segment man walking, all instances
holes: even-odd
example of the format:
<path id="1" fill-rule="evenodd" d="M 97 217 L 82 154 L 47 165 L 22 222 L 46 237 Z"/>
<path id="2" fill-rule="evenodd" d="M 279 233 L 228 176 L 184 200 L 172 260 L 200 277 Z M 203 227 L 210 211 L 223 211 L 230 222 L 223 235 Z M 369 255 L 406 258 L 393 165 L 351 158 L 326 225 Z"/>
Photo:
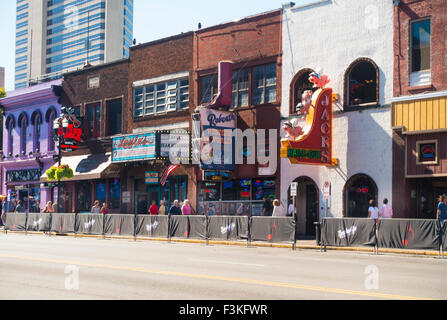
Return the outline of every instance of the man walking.
<path id="1" fill-rule="evenodd" d="M 440 220 L 442 226 L 443 222 L 447 219 L 447 195 L 443 195 L 442 198 L 442 202 L 439 202 L 437 209 L 437 219 Z"/>

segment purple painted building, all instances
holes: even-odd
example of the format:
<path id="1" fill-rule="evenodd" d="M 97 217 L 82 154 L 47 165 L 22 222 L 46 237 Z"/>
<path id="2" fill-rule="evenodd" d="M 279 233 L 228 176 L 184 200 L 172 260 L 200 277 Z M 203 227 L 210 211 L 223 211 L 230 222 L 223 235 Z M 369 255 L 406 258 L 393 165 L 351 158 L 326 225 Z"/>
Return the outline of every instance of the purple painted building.
<path id="1" fill-rule="evenodd" d="M 52 156 L 58 154 L 57 142 L 53 142 L 52 133 L 53 120 L 59 116 L 61 108 L 54 90 L 55 86 L 61 86 L 62 80 L 56 80 L 6 93 L 7 97 L 0 100 L 0 105 L 4 109 L 2 157 L 0 164 L 1 172 L 1 193 L 8 196 L 11 211 L 14 202 L 22 200 L 27 212 L 40 212 L 48 201 L 54 201 L 55 188 L 40 184 L 40 177 L 55 163 Z"/>

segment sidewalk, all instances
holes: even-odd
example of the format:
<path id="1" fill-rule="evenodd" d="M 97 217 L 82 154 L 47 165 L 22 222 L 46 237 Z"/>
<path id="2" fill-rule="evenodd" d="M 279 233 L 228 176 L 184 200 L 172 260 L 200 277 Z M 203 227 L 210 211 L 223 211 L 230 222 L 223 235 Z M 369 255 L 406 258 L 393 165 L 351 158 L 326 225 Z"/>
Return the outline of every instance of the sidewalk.
<path id="1" fill-rule="evenodd" d="M 316 244 L 316 240 L 296 240 L 296 250 L 316 250 L 324 252 L 324 250 L 331 251 L 362 252 L 371 253 L 375 253 L 375 248 L 371 247 L 338 247 L 332 246 L 322 247 Z M 213 245 L 243 246 L 258 247 L 265 247 L 276 248 L 293 249 L 293 243 L 289 242 L 281 243 L 255 242 L 251 241 L 250 245 L 246 240 L 232 241 L 234 240 L 208 240 L 208 244 Z M 388 248 L 378 248 L 377 254 L 391 253 L 392 254 L 401 254 L 423 256 L 441 257 L 439 251 L 429 250 L 392 249 Z M 68 234 L 60 234 L 50 233 L 49 236 L 63 236 L 83 238 L 95 238 L 100 239 L 104 237 L 102 235 Z M 191 239 L 171 238 L 170 241 L 174 243 L 195 243 L 206 244 L 207 240 L 195 239 Z M 168 242 L 168 238 L 155 238 L 137 237 L 136 241 L 155 241 Z M 116 236 L 106 235 L 105 239 L 129 240 L 133 240 L 134 236 Z M 48 235 L 47 233 L 39 232 L 27 232 L 28 235 Z M 8 233 L 15 234 L 25 234 L 25 231 L 8 231 Z M 4 232 L 4 227 L 0 227 L 0 232 Z M 447 252 L 443 252 L 443 257 L 447 257 Z"/>

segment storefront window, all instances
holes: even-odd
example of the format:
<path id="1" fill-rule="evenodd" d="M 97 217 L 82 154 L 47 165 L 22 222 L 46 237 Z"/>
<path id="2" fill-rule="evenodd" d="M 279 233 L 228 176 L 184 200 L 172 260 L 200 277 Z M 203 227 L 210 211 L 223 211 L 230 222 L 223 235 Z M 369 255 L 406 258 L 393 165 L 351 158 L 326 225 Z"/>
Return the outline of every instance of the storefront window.
<path id="1" fill-rule="evenodd" d="M 28 195 L 29 201 L 29 212 L 36 213 L 40 212 L 40 190 L 39 185 L 31 185 L 29 191 L 29 197 Z"/>
<path id="2" fill-rule="evenodd" d="M 77 210 L 80 212 L 90 212 L 92 205 L 92 201 L 91 197 L 92 193 L 92 187 L 91 182 L 87 181 L 88 182 L 78 182 L 76 186 L 77 194 Z"/>
<path id="3" fill-rule="evenodd" d="M 238 199 L 238 192 L 239 186 L 237 182 L 238 181 L 226 181 L 222 182 L 222 200 L 227 201 L 232 201 Z"/>
<path id="4" fill-rule="evenodd" d="M 201 182 L 201 187 L 199 193 L 199 201 L 219 201 L 220 199 L 220 182 Z"/>
<path id="5" fill-rule="evenodd" d="M 253 184 L 253 189 L 252 200 L 261 201 L 265 197 L 269 198 L 269 199 L 273 200 L 276 198 L 276 194 L 275 187 L 276 184 L 274 179 L 254 179 Z"/>
<path id="6" fill-rule="evenodd" d="M 187 179 L 186 177 L 182 177 L 180 178 L 179 179 L 179 199 L 180 201 L 184 201 L 186 199 L 187 195 Z"/>
<path id="7" fill-rule="evenodd" d="M 107 187 L 107 183 L 103 182 L 105 183 L 97 183 L 96 186 L 96 195 L 95 200 L 98 200 L 100 203 L 101 208 L 102 206 L 102 204 L 106 202 Z"/>
<path id="8" fill-rule="evenodd" d="M 238 198 L 233 200 L 250 200 L 251 196 L 251 183 L 252 183 L 251 179 L 246 179 L 239 181 L 238 191 L 239 190 L 238 194 Z"/>
<path id="9" fill-rule="evenodd" d="M 112 179 L 110 182 L 110 209 L 120 209 L 120 180 L 118 179 Z"/>

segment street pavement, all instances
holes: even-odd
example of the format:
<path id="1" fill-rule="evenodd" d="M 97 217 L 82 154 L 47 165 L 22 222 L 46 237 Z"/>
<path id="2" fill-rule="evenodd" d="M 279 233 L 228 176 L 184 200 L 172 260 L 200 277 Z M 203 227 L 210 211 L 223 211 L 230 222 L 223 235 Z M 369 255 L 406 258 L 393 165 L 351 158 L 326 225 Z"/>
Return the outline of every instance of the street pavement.
<path id="1" fill-rule="evenodd" d="M 371 253 L 309 250 L 295 250 L 274 248 L 210 245 L 195 243 L 174 243 L 150 241 L 116 240 L 106 240 L 94 238 L 79 238 L 41 235 L 7 234 L 1 233 L 0 238 L 0 300 L 26 299 L 63 300 L 124 300 L 128 299 L 161 300 L 363 300 L 447 299 L 447 279 L 445 275 L 447 260 L 434 257 L 387 254 L 375 255 Z"/>

